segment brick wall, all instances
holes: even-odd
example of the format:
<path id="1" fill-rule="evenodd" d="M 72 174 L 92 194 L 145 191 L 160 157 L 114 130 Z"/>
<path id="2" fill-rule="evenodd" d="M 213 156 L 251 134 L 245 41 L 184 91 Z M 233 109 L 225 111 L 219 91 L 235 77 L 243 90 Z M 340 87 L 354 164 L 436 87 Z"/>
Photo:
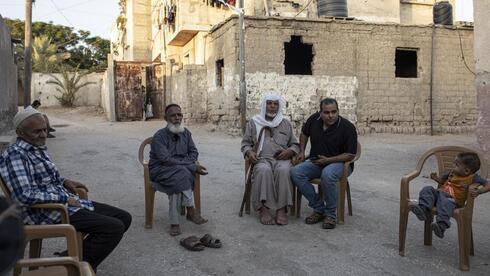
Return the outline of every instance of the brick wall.
<path id="1" fill-rule="evenodd" d="M 335 21 L 323 19 L 295 19 L 256 17 L 246 17 L 246 55 L 247 93 L 252 99 L 259 90 L 276 88 L 276 92 L 286 92 L 295 105 L 304 107 L 301 112 L 310 113 L 315 111 L 319 98 L 323 96 L 321 85 L 334 86 L 337 97 L 344 97 L 356 113 L 357 125 L 360 133 L 380 132 L 430 134 L 430 101 L 432 28 L 428 26 L 404 26 L 396 24 L 379 24 L 349 21 Z M 460 29 L 437 27 L 434 32 L 433 125 L 435 133 L 457 133 L 473 131 L 476 123 L 476 93 L 474 85 L 474 76 L 466 67 L 462 59 L 463 53 L 469 69 L 473 70 L 473 31 L 469 29 Z M 208 120 L 229 127 L 238 127 L 238 74 L 237 53 L 238 37 L 235 18 L 231 18 L 211 31 L 207 52 L 208 92 Z M 292 35 L 301 36 L 304 43 L 313 44 L 312 76 L 284 75 L 284 42 L 289 42 Z M 408 48 L 417 51 L 417 78 L 395 78 L 395 53 L 397 48 Z M 225 60 L 225 81 L 223 87 L 218 87 L 215 82 L 216 71 L 215 61 L 221 58 Z M 355 79 L 357 83 L 335 84 L 339 79 Z M 307 86 L 294 85 L 304 79 Z M 292 113 L 293 117 L 302 118 L 301 113 Z M 354 93 L 356 99 L 349 98 L 350 93 Z M 297 98 L 291 95 L 304 95 Z M 247 116 L 254 111 L 249 109 Z"/>

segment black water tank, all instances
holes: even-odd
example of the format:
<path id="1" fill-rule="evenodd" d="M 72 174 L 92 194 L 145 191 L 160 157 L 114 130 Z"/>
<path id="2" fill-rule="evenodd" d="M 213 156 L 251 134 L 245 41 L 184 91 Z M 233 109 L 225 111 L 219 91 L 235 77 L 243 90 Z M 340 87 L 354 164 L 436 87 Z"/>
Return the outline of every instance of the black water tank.
<path id="1" fill-rule="evenodd" d="M 441 1 L 436 3 L 433 7 L 433 20 L 434 24 L 447 25 L 453 25 L 452 10 L 452 5 L 447 1 Z"/>
<path id="2" fill-rule="evenodd" d="M 347 5 L 347 0 L 318 0 L 317 2 L 318 16 L 342 17 L 346 17 L 348 16 Z"/>

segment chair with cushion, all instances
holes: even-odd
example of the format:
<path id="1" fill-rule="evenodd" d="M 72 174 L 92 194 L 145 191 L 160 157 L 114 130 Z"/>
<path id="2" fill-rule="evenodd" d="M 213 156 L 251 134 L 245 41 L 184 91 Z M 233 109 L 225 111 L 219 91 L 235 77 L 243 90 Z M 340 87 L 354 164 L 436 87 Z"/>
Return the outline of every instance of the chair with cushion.
<path id="1" fill-rule="evenodd" d="M 153 213 L 154 207 L 155 191 L 153 187 L 151 182 L 148 164 L 149 164 L 149 160 L 145 160 L 145 147 L 151 145 L 153 137 L 149 137 L 144 140 L 141 144 L 139 148 L 138 155 L 139 161 L 143 167 L 144 177 L 145 203 L 145 228 L 149 229 L 152 228 L 153 222 Z M 193 192 L 196 210 L 200 215 L 201 211 L 200 190 L 200 175 L 197 173 L 195 173 L 194 178 L 194 185 Z M 183 213 L 185 210 L 183 207 Z"/>
<path id="2" fill-rule="evenodd" d="M 400 210 L 399 233 L 399 256 L 405 256 L 405 249 L 406 235 L 409 211 L 410 204 L 417 204 L 418 201 L 410 198 L 409 187 L 410 182 L 421 174 L 424 165 L 430 157 L 435 157 L 437 161 L 438 173 L 440 175 L 447 173 L 452 169 L 454 160 L 457 154 L 463 152 L 473 152 L 478 154 L 481 164 L 479 173 L 481 177 L 487 178 L 487 164 L 482 153 L 468 148 L 457 146 L 442 146 L 431 149 L 423 154 L 418 161 L 414 171 L 402 177 L 400 188 Z M 469 270 L 469 255 L 474 256 L 472 225 L 472 217 L 474 204 L 474 200 L 468 192 L 468 197 L 465 206 L 461 208 L 456 208 L 452 216 L 456 221 L 458 230 L 459 250 L 459 266 L 461 270 L 465 271 Z M 430 219 L 425 221 L 424 234 L 424 245 L 432 245 L 432 229 L 431 225 L 434 217 L 437 213 L 435 208 L 432 209 Z"/>
<path id="3" fill-rule="evenodd" d="M 358 141 L 357 145 L 357 149 L 355 158 L 351 161 L 347 162 L 344 162 L 344 167 L 343 174 L 339 180 L 339 184 L 338 193 L 339 193 L 337 205 L 337 218 L 338 224 L 344 224 L 345 204 L 345 200 L 347 197 L 348 211 L 349 216 L 352 216 L 352 207 L 350 189 L 350 185 L 348 179 L 348 169 L 351 163 L 355 162 L 360 158 L 361 154 L 361 145 Z M 301 201 L 302 195 L 300 191 L 295 187 L 296 192 L 295 193 L 297 198 L 296 201 L 296 216 L 300 218 L 301 210 Z M 309 181 L 313 184 L 318 185 L 318 192 L 321 197 L 323 197 L 321 186 L 321 178 L 316 178 Z"/>
<path id="4" fill-rule="evenodd" d="M 36 204 L 29 207 L 29 208 L 40 209 L 49 209 L 55 211 L 59 211 L 61 215 L 61 224 L 69 224 L 69 214 L 67 209 L 65 205 L 60 203 L 45 203 L 43 204 Z M 30 257 L 35 258 L 39 258 L 41 253 L 42 243 L 42 239 L 30 239 L 30 248 L 29 253 Z M 11 193 L 7 186 L 0 176 L 0 187 L 8 201 L 12 201 L 11 197 Z M 82 249 L 83 239 L 84 235 L 80 232 L 77 232 L 77 236 L 79 247 L 79 251 L 78 256 L 82 259 Z M 83 189 L 78 189 L 77 192 L 80 198 L 87 199 L 87 192 Z M 35 228 L 39 225 L 34 225 Z"/>

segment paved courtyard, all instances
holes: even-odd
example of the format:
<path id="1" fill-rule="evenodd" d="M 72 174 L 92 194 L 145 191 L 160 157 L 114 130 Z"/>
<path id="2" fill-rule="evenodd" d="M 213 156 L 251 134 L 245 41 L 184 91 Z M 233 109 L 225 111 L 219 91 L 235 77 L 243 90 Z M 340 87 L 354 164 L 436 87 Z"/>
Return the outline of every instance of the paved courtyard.
<path id="1" fill-rule="evenodd" d="M 259 224 L 255 214 L 237 217 L 243 192 L 243 159 L 239 150 L 240 138 L 213 131 L 209 125 L 189 125 L 200 154 L 200 160 L 210 173 L 201 179 L 202 213 L 210 221 L 200 227 L 185 221 L 182 226 L 183 235 L 173 238 L 167 233 L 169 226 L 167 218 L 168 201 L 164 194 L 157 194 L 155 208 L 153 229 L 144 229 L 144 197 L 142 168 L 137 159 L 137 152 L 141 141 L 163 126 L 163 121 L 109 123 L 95 112 L 47 109 L 50 119 L 57 130 L 55 139 L 48 139 L 49 151 L 65 177 L 88 184 L 91 199 L 111 204 L 128 210 L 133 216 L 132 226 L 114 252 L 99 268 L 99 275 L 357 275 L 462 275 L 458 268 L 457 228 L 454 223 L 443 240 L 434 237 L 432 248 L 423 245 L 423 225 L 412 214 L 409 219 L 406 253 L 406 257 L 398 256 L 399 193 L 401 176 L 413 170 L 418 158 L 425 150 L 438 145 L 460 145 L 476 147 L 475 135 L 416 136 L 396 135 L 383 135 L 361 136 L 362 155 L 350 180 L 352 192 L 353 217 L 346 216 L 345 224 L 333 230 L 323 230 L 320 225 L 305 225 L 303 220 L 310 212 L 304 199 L 301 219 L 291 218 L 288 226 L 264 226 Z M 490 268 L 490 239 L 488 235 L 490 224 L 490 194 L 477 199 L 474 215 L 475 256 L 470 258 L 472 275 L 488 275 Z M 189 235 L 201 236 L 207 232 L 222 240 L 224 247 L 220 249 L 207 248 L 202 252 L 190 252 L 179 246 L 179 239 Z M 427 178 L 431 170 L 427 169 L 411 189 L 412 197 L 416 197 L 418 190 L 426 183 L 432 183 Z M 61 242 L 45 242 L 45 254 L 49 255 L 60 249 Z"/>

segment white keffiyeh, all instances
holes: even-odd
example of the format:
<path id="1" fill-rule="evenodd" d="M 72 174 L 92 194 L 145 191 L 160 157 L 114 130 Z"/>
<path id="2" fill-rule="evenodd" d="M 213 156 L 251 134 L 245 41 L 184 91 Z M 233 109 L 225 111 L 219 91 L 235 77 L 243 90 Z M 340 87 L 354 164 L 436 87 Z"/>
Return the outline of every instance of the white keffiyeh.
<path id="1" fill-rule="evenodd" d="M 282 110 L 285 105 L 285 101 L 282 96 L 273 94 L 269 94 L 262 97 L 261 104 L 261 110 L 260 114 L 255 115 L 252 119 L 254 122 L 256 127 L 256 131 L 257 139 L 259 139 L 259 135 L 262 128 L 267 127 L 274 128 L 278 126 L 282 122 L 284 118 L 282 112 Z M 266 111 L 267 101 L 279 101 L 279 106 L 278 111 L 274 118 L 270 121 L 266 120 Z M 259 146 L 257 152 L 258 155 L 261 152 L 264 140 L 264 136 L 262 136 L 259 142 L 258 140 Z"/>

